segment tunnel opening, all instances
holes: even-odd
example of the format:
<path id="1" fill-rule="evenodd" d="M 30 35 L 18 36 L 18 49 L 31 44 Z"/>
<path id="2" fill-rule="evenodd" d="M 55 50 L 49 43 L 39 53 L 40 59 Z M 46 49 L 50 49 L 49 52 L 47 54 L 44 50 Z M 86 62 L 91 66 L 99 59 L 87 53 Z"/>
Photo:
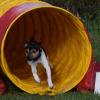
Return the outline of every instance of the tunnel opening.
<path id="1" fill-rule="evenodd" d="M 11 78 L 15 84 L 18 84 L 20 88 L 25 87 L 24 91 L 28 91 L 31 93 L 36 93 L 36 91 L 39 93 L 47 92 L 49 88 L 48 88 L 46 75 L 45 71 L 41 65 L 38 65 L 38 73 L 41 79 L 41 84 L 39 84 L 35 82 L 29 65 L 27 64 L 24 52 L 24 44 L 25 42 L 30 40 L 31 37 L 34 37 L 34 40 L 41 43 L 46 51 L 51 63 L 53 64 L 52 73 L 52 79 L 54 84 L 54 88 L 50 90 L 52 94 L 52 92 L 54 92 L 67 91 L 71 89 L 81 81 L 85 74 L 88 69 L 89 64 L 91 59 L 91 46 L 85 31 L 83 25 L 80 20 L 67 11 L 64 11 L 60 9 L 47 7 L 43 7 L 43 8 L 34 9 L 30 11 L 27 12 L 19 17 L 12 25 L 7 33 L 4 46 L 4 58 L 6 63 L 6 67 L 5 68 L 10 71 L 9 72 L 7 71 L 5 72 L 9 74 L 9 78 Z"/>

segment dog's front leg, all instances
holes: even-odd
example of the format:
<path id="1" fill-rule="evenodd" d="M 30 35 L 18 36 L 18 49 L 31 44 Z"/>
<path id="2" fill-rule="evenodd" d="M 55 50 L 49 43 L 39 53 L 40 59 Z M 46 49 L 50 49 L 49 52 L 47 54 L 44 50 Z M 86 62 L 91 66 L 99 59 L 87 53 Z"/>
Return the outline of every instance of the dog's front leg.
<path id="1" fill-rule="evenodd" d="M 43 50 L 41 57 L 41 63 L 44 67 L 46 70 L 47 78 L 49 87 L 52 88 L 53 88 L 53 85 L 51 77 L 51 71 L 48 61 L 44 52 Z"/>
<path id="2" fill-rule="evenodd" d="M 37 73 L 37 69 L 36 68 L 37 64 L 32 62 L 28 61 L 28 63 L 31 67 L 32 73 L 36 82 L 40 83 L 40 79 Z"/>

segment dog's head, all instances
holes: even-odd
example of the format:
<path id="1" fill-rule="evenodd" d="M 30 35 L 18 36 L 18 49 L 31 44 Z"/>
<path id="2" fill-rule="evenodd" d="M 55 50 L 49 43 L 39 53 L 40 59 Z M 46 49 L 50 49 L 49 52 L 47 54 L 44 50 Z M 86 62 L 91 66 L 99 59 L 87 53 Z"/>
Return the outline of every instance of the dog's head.
<path id="1" fill-rule="evenodd" d="M 33 60 L 39 57 L 41 49 L 41 44 L 35 41 L 33 41 L 32 39 L 28 42 L 27 42 L 24 44 L 26 57 L 27 57 L 27 60 Z"/>

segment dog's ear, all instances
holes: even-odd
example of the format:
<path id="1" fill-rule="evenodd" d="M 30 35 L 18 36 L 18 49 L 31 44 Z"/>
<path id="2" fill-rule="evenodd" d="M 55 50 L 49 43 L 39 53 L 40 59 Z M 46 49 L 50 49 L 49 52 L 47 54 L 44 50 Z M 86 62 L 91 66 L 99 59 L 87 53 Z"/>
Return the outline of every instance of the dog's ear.
<path id="1" fill-rule="evenodd" d="M 28 42 L 25 42 L 24 47 L 25 48 L 29 47 L 28 46 Z"/>

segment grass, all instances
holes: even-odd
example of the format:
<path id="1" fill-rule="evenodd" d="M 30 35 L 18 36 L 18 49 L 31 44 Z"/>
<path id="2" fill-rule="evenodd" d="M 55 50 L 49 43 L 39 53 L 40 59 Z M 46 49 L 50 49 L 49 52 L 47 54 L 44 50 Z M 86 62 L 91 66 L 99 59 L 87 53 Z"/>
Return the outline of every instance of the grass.
<path id="1" fill-rule="evenodd" d="M 0 100 L 100 100 L 100 95 L 94 94 L 90 92 L 82 93 L 77 92 L 73 91 L 68 92 L 63 94 L 60 94 L 55 96 L 51 96 L 43 95 L 45 96 L 36 95 L 32 95 L 24 92 L 19 89 L 15 86 L 7 79 L 6 79 L 8 90 L 6 94 L 5 92 L 5 95 L 0 96 Z"/>
<path id="2" fill-rule="evenodd" d="M 100 62 L 100 18 L 97 23 L 97 20 L 96 22 L 94 18 L 94 20 L 89 22 L 90 21 L 85 22 L 86 25 L 88 29 L 90 36 L 92 40 L 92 45 L 93 49 L 94 59 L 98 62 Z"/>

